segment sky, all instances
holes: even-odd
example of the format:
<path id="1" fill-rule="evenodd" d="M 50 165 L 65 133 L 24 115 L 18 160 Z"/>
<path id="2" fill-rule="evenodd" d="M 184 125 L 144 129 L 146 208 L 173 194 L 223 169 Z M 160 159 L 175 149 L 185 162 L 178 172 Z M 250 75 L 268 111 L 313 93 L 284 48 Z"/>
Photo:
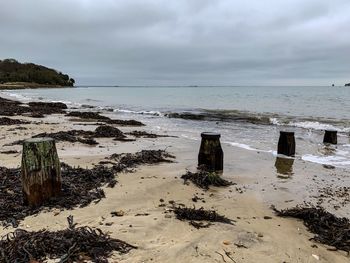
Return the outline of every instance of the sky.
<path id="1" fill-rule="evenodd" d="M 251 0 L 240 1 L 228 0 L 58 0 L 0 0 L 0 59 L 14 58 L 21 62 L 33 62 L 57 69 L 68 74 L 75 79 L 77 85 L 330 85 L 334 83 L 339 86 L 350 81 L 350 0 Z"/>

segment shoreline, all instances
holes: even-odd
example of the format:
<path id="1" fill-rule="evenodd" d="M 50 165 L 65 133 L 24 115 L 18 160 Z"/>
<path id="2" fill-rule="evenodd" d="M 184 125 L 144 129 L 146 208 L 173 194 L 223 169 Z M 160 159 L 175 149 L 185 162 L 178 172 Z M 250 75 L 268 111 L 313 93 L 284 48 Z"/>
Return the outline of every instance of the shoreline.
<path id="1" fill-rule="evenodd" d="M 322 187 L 326 187 L 323 182 L 324 177 L 331 176 L 339 181 L 346 180 L 346 171 L 339 168 L 334 170 L 300 160 L 295 160 L 293 166 L 293 175 L 280 179 L 275 166 L 275 157 L 267 153 L 259 153 L 238 148 L 233 148 L 223 143 L 225 158 L 224 178 L 233 181 L 236 185 L 223 188 L 214 187 L 205 192 L 191 183 L 186 186 L 180 177 L 188 170 L 195 171 L 200 141 L 195 141 L 182 138 L 163 137 L 159 138 L 139 138 L 134 141 L 121 142 L 108 138 L 97 138 L 99 146 L 90 146 L 76 142 L 56 142 L 60 160 L 71 165 L 91 168 L 100 161 L 114 153 L 133 153 L 143 150 L 165 149 L 176 156 L 175 163 L 141 166 L 137 168 L 135 173 L 118 173 L 116 188 L 103 188 L 107 196 L 99 202 L 86 207 L 60 211 L 54 210 L 42 211 L 38 215 L 26 217 L 20 224 L 20 228 L 35 231 L 45 228 L 51 230 L 60 230 L 66 226 L 66 217 L 72 214 L 78 224 L 101 229 L 115 237 L 139 247 L 125 255 L 112 254 L 111 260 L 122 262 L 222 262 L 221 253 L 227 262 L 231 261 L 224 253 L 228 250 L 236 262 L 318 262 L 313 255 L 319 256 L 319 262 L 349 262 L 346 254 L 340 251 L 329 251 L 326 246 L 308 240 L 312 235 L 306 229 L 302 222 L 294 219 L 277 217 L 269 207 L 273 204 L 280 209 L 297 205 L 306 200 L 316 203 L 320 200 L 312 198 Z M 84 122 L 54 113 L 43 118 L 34 118 L 26 116 L 17 116 L 8 118 L 30 121 L 30 124 L 0 126 L 1 133 L 0 144 L 2 150 L 17 150 L 13 155 L 0 153 L 1 161 L 0 166 L 11 167 L 19 167 L 21 155 L 21 145 L 5 146 L 3 145 L 44 132 L 50 133 L 59 131 L 80 130 L 93 131 L 98 125 L 94 122 Z M 213 208 L 222 214 L 236 221 L 234 226 L 217 223 L 208 228 L 196 230 L 187 223 L 176 219 L 174 215 L 167 212 L 169 201 L 197 207 Z M 333 212 L 341 216 L 350 217 L 349 203 L 337 209 L 326 198 L 323 205 Z M 125 133 L 137 130 L 152 132 L 152 126 L 134 127 L 112 125 Z M 6 228 L 0 227 L 0 237 L 14 230 L 12 227 Z M 112 217 L 110 212 L 122 210 L 125 214 L 120 217 Z M 203 201 L 195 202 L 191 199 L 195 196 L 201 197 Z M 135 216 L 138 214 L 149 214 L 146 216 Z M 306 180 L 300 185 L 301 178 Z M 166 135 L 173 135 L 170 130 Z M 340 199 L 331 202 L 339 203 Z"/>
<path id="2" fill-rule="evenodd" d="M 72 88 L 75 86 L 66 86 L 56 85 L 42 84 L 26 82 L 12 82 L 10 83 L 5 83 L 1 84 L 0 82 L 0 90 L 9 90 L 26 89 L 30 89 L 49 88 Z"/>

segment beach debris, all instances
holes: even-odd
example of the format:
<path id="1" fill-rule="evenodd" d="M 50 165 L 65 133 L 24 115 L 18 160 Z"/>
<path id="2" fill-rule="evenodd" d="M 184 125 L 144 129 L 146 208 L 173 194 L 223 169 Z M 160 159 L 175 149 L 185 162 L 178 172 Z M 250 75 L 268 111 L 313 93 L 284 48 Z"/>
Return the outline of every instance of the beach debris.
<path id="1" fill-rule="evenodd" d="M 74 143 L 75 142 L 79 142 L 83 144 L 92 145 L 96 145 L 99 143 L 98 142 L 89 136 L 94 133 L 90 131 L 78 130 L 71 130 L 69 131 L 61 131 L 53 133 L 41 133 L 33 136 L 33 138 L 44 137 L 49 137 L 54 139 L 58 142 L 63 141 Z M 21 141 L 18 142 L 21 143 Z"/>
<path id="2" fill-rule="evenodd" d="M 223 151 L 221 147 L 220 140 L 221 135 L 218 133 L 207 132 L 203 132 L 202 134 L 201 132 L 201 143 L 199 152 L 198 157 L 198 166 L 204 166 L 209 170 L 218 171 L 222 171 L 223 169 Z"/>
<path id="3" fill-rule="evenodd" d="M 19 152 L 15 150 L 8 150 L 6 151 L 1 151 L 0 153 L 3 154 L 18 154 Z"/>
<path id="4" fill-rule="evenodd" d="M 19 101 L 11 100 L 3 98 L 0 97 L 0 115 L 5 116 L 9 116 L 20 115 L 31 111 L 29 107 L 26 105 L 24 105 L 20 102 Z"/>
<path id="5" fill-rule="evenodd" d="M 102 137 L 106 137 L 110 138 L 111 137 L 120 138 L 124 138 L 126 137 L 121 130 L 112 126 L 103 125 L 96 128 L 94 133 L 93 136 L 98 138 Z"/>
<path id="6" fill-rule="evenodd" d="M 110 120 L 110 118 L 105 116 L 100 115 L 98 112 L 93 112 L 89 111 L 85 112 L 74 111 L 67 113 L 66 116 L 71 117 L 77 117 L 81 119 L 90 120 L 96 120 L 101 121 L 106 120 Z"/>
<path id="7" fill-rule="evenodd" d="M 164 162 L 167 163 L 172 163 L 175 157 L 164 150 L 143 150 L 139 152 L 133 153 L 112 154 L 108 159 L 115 162 L 111 162 L 113 169 L 117 172 L 124 171 L 130 168 L 134 168 L 139 165 L 148 164 L 155 164 Z"/>
<path id="8" fill-rule="evenodd" d="M 59 113 L 64 113 L 67 108 L 67 104 L 56 102 L 30 102 L 27 104 L 22 103 L 18 101 L 11 100 L 2 98 L 0 98 L 0 115 L 6 116 L 23 115 L 27 115 L 31 116 L 42 117 L 45 115 Z"/>
<path id="9" fill-rule="evenodd" d="M 58 259 L 60 263 L 69 262 L 83 262 L 90 261 L 100 263 L 104 263 L 108 262 L 107 258 L 114 252 L 118 252 L 122 254 L 126 254 L 137 247 L 118 239 L 112 238 L 108 235 L 98 228 L 94 229 L 87 226 L 77 227 L 73 220 L 73 216 L 67 218 L 69 227 L 66 229 L 53 232 L 44 229 L 36 232 L 30 232 L 23 229 L 18 229 L 13 232 L 6 235 L 0 241 L 0 262 L 14 262 L 18 263 L 39 262 L 49 259 Z"/>
<path id="10" fill-rule="evenodd" d="M 116 217 L 114 216 L 118 217 L 121 217 L 125 215 L 125 212 L 122 210 L 118 210 L 120 211 L 115 211 L 111 212 L 112 217 Z"/>
<path id="11" fill-rule="evenodd" d="M 319 260 L 320 259 L 318 255 L 314 254 L 312 254 L 312 258 L 313 257 L 317 260 Z"/>
<path id="12" fill-rule="evenodd" d="M 30 122 L 22 120 L 16 119 L 12 119 L 7 117 L 3 117 L 1 118 L 0 119 L 0 124 L 1 126 L 10 125 L 16 125 L 25 124 L 29 124 Z"/>
<path id="13" fill-rule="evenodd" d="M 42 206 L 36 207 L 29 207 L 23 204 L 22 195 L 22 190 L 20 178 L 21 173 L 20 169 L 9 169 L 4 167 L 0 167 L 0 223 L 5 226 L 11 225 L 14 227 L 18 227 L 18 222 L 27 216 L 36 214 L 41 211 L 55 208 L 62 209 L 72 209 L 78 207 L 85 207 L 93 202 L 97 203 L 103 198 L 105 198 L 105 194 L 101 186 L 114 187 L 117 182 L 115 176 L 116 172 L 121 172 L 138 166 L 144 164 L 154 164 L 162 162 L 172 162 L 171 158 L 176 158 L 163 150 L 145 150 L 134 154 L 127 154 L 115 155 L 116 160 L 111 167 L 101 165 L 97 165 L 91 169 L 77 168 L 61 163 L 62 188 L 60 196 L 49 199 Z"/>
<path id="14" fill-rule="evenodd" d="M 146 125 L 141 122 L 134 120 L 123 120 L 115 119 L 111 119 L 105 122 L 108 124 L 113 124 L 121 126 L 144 126 Z"/>
<path id="15" fill-rule="evenodd" d="M 175 206 L 171 209 L 175 214 L 177 219 L 189 221 L 189 224 L 197 228 L 197 229 L 202 228 L 206 228 L 210 226 L 212 221 L 213 222 L 217 222 L 234 225 L 233 224 L 233 220 L 229 219 L 224 216 L 219 214 L 214 210 L 206 210 L 202 207 L 198 209 L 194 207 L 192 208 L 180 206 Z M 207 223 L 206 224 L 201 221 L 207 221 Z"/>
<path id="16" fill-rule="evenodd" d="M 123 141 L 130 141 L 130 139 L 127 139 L 123 132 L 118 129 L 114 127 L 105 125 L 101 125 L 96 128 L 95 131 L 77 130 L 62 131 L 51 133 L 45 133 L 47 132 L 42 133 L 32 136 L 32 138 L 49 137 L 55 139 L 57 142 L 64 141 L 73 143 L 76 142 L 89 145 L 95 145 L 100 144 L 93 138 L 114 138 L 114 140 Z M 18 140 L 8 145 L 22 144 L 24 140 Z"/>
<path id="17" fill-rule="evenodd" d="M 61 175 L 60 162 L 58 157 L 54 139 L 50 138 L 37 138 L 33 139 L 24 140 L 23 149 L 21 169 L 21 177 L 23 192 L 23 200 L 24 204 L 32 206 L 37 206 L 54 196 L 59 196 L 61 191 Z"/>
<path id="18" fill-rule="evenodd" d="M 165 135 L 160 135 L 152 133 L 149 133 L 145 131 L 138 131 L 134 130 L 134 131 L 127 133 L 126 134 L 133 136 L 137 138 L 153 138 L 168 137 L 172 137 L 177 138 L 177 136 Z"/>
<path id="19" fill-rule="evenodd" d="M 90 111 L 86 112 L 72 111 L 65 115 L 71 117 L 76 117 L 89 121 L 96 121 L 104 122 L 108 124 L 114 124 L 124 126 L 144 126 L 144 124 L 138 121 L 134 120 L 124 120 L 112 119 L 108 117 L 104 116 L 99 113 Z"/>
<path id="20" fill-rule="evenodd" d="M 201 167 L 203 168 L 198 169 L 198 171 L 194 173 L 187 171 L 186 174 L 182 175 L 181 178 L 184 179 L 184 183 L 187 183 L 187 181 L 191 181 L 193 183 L 197 186 L 203 189 L 208 190 L 210 186 L 215 186 L 219 187 L 226 186 L 234 185 L 234 183 L 226 180 L 221 177 L 218 173 L 211 171 L 206 170 L 205 167 Z"/>
<path id="21" fill-rule="evenodd" d="M 29 102 L 28 104 L 31 111 L 31 112 L 46 115 L 52 114 L 65 113 L 65 110 L 68 108 L 67 105 L 61 102 Z"/>
<path id="22" fill-rule="evenodd" d="M 319 195 L 315 197 L 318 198 L 317 204 L 319 205 L 323 203 L 327 200 L 328 204 L 333 204 L 333 207 L 341 206 L 343 207 L 349 204 L 350 204 L 350 187 L 346 186 L 338 186 L 331 185 L 318 189 L 318 191 Z"/>
<path id="23" fill-rule="evenodd" d="M 340 218 L 328 212 L 324 208 L 318 207 L 306 207 L 296 206 L 298 207 L 282 210 L 278 210 L 275 208 L 273 208 L 277 215 L 283 217 L 290 217 L 297 218 L 302 220 L 309 231 L 316 235 L 311 239 L 320 243 L 331 246 L 338 250 L 342 250 L 347 252 L 349 255 L 350 251 L 350 223 L 349 219 L 344 217 Z"/>
<path id="24" fill-rule="evenodd" d="M 51 198 L 38 207 L 32 207 L 26 206 L 23 202 L 23 197 L 21 183 L 21 173 L 20 169 L 9 169 L 4 167 L 0 167 L 0 222 L 4 226 L 12 225 L 14 227 L 18 227 L 18 222 L 27 216 L 36 214 L 44 210 L 56 208 L 59 209 L 72 209 L 76 207 L 84 207 L 93 202 L 98 202 L 105 197 L 105 193 L 101 187 L 105 185 L 108 187 L 114 187 L 117 182 L 114 171 L 110 168 L 98 165 L 91 169 L 78 168 L 74 168 L 62 162 L 61 167 L 62 187 L 60 196 Z"/>

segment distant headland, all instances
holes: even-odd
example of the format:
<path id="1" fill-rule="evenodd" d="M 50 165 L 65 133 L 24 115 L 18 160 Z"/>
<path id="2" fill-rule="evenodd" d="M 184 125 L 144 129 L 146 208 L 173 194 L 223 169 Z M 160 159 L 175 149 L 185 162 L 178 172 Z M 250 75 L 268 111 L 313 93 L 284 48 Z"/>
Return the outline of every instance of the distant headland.
<path id="1" fill-rule="evenodd" d="M 36 88 L 40 88 L 47 87 L 51 88 L 60 87 L 70 87 L 74 86 L 75 81 L 67 75 L 54 69 L 48 68 L 44 66 L 31 63 L 21 63 L 14 59 L 5 59 L 0 61 L 0 89 L 13 89 Z"/>
<path id="2" fill-rule="evenodd" d="M 345 86 L 350 86 L 350 83 L 346 83 L 348 84 L 345 84 Z"/>

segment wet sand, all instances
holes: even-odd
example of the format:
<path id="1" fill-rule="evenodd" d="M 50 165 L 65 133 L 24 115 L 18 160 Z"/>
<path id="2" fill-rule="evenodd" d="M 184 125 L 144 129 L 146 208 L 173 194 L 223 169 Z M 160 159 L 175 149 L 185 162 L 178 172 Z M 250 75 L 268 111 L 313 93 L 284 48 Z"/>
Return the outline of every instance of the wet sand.
<path id="1" fill-rule="evenodd" d="M 134 152 L 147 149 L 165 149 L 176 156 L 176 162 L 149 166 L 138 167 L 135 173 L 120 173 L 117 178 L 118 182 L 114 188 L 105 188 L 106 198 L 87 207 L 66 211 L 56 211 L 42 212 L 36 216 L 30 216 L 21 222 L 19 227 L 33 231 L 42 229 L 57 230 L 65 228 L 67 224 L 66 219 L 68 215 L 73 215 L 76 223 L 102 229 L 113 237 L 119 238 L 139 248 L 124 255 L 114 254 L 109 262 L 341 262 L 349 262 L 349 257 L 342 251 L 329 251 L 327 246 L 308 240 L 314 235 L 308 232 L 301 221 L 275 216 L 270 206 L 274 205 L 279 208 L 293 207 L 306 201 L 315 204 L 320 203 L 319 190 L 327 186 L 350 185 L 346 170 L 328 168 L 296 159 L 291 168 L 277 166 L 279 170 L 275 167 L 276 157 L 269 153 L 259 153 L 222 144 L 225 155 L 225 165 L 223 177 L 238 184 L 224 188 L 212 188 L 206 192 L 191 184 L 185 185 L 180 177 L 188 170 L 194 171 L 197 163 L 197 156 L 200 142 L 181 138 L 173 138 L 139 139 L 134 142 L 120 142 L 105 138 L 96 140 L 101 144 L 94 146 L 88 146 L 78 143 L 57 142 L 58 153 L 61 160 L 71 165 L 91 167 L 113 153 Z M 3 146 L 16 140 L 28 138 L 39 133 L 76 129 L 93 130 L 97 127 L 93 125 L 80 125 L 61 115 L 52 115 L 43 119 L 37 119 L 22 117 L 11 117 L 19 119 L 25 119 L 38 123 L 8 126 L 0 126 L 0 151 L 17 150 L 16 154 L 0 154 L 0 166 L 11 167 L 19 167 L 21 158 L 21 146 Z M 217 223 L 208 228 L 197 230 L 186 222 L 177 220 L 173 213 L 169 212 L 169 201 L 209 209 L 213 208 L 227 217 L 236 221 L 234 226 Z M 340 205 L 341 199 L 331 200 L 324 198 L 322 204 L 329 210 L 338 215 L 350 217 L 350 207 L 348 203 Z M 0 228 L 0 236 L 15 230 L 11 228 Z M 120 217 L 112 217 L 111 212 L 123 210 L 124 214 Z M 118 127 L 124 132 L 135 130 L 135 127 Z M 26 130 L 7 131 L 18 126 L 26 127 Z M 195 195 L 204 199 L 197 202 L 191 201 Z M 152 127 L 143 127 L 136 130 L 152 131 Z"/>

